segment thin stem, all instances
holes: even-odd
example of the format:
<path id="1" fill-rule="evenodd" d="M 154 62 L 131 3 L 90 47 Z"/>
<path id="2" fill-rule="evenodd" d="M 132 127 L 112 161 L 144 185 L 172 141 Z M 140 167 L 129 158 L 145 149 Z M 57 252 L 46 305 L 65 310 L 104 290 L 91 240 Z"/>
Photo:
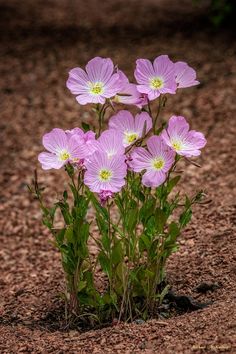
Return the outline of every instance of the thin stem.
<path id="1" fill-rule="evenodd" d="M 153 131 L 155 135 L 156 132 L 156 128 L 157 120 L 161 111 L 162 105 L 162 96 L 160 96 L 158 102 L 158 104 L 157 113 L 153 122 Z"/>

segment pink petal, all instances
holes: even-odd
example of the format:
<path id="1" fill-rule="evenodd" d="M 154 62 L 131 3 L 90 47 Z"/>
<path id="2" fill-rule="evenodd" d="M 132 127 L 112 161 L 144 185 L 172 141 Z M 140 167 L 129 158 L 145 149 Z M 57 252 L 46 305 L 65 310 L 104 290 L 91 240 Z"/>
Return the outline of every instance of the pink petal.
<path id="1" fill-rule="evenodd" d="M 199 84 L 199 81 L 196 80 L 196 72 L 193 68 L 189 67 L 187 63 L 183 62 L 177 62 L 176 64 L 175 62 L 175 67 L 176 81 L 178 85 L 178 88 L 185 88 L 197 85 Z"/>
<path id="2" fill-rule="evenodd" d="M 166 174 L 162 171 L 146 171 L 142 178 L 142 182 L 145 186 L 150 187 L 157 187 L 164 183 L 166 179 Z"/>
<path id="3" fill-rule="evenodd" d="M 56 154 L 57 153 L 61 150 L 64 149 L 66 149 L 68 145 L 68 138 L 66 134 L 62 129 L 56 128 L 50 132 L 44 135 L 42 140 L 43 144 L 43 145 L 48 151 Z"/>
<path id="4" fill-rule="evenodd" d="M 128 130 L 133 131 L 135 127 L 134 126 L 134 118 L 130 112 L 125 110 L 121 110 L 115 115 L 111 117 L 108 124 L 110 129 L 114 129 L 118 131 L 123 134 L 124 132 Z"/>
<path id="5" fill-rule="evenodd" d="M 174 67 L 174 63 L 169 59 L 168 55 L 160 55 L 155 59 L 153 64 L 154 70 L 156 76 L 160 76 L 166 79 L 164 80 L 166 81 L 171 78 L 174 80 L 174 73 L 175 75 Z"/>
<path id="6" fill-rule="evenodd" d="M 154 71 L 152 63 L 149 60 L 145 59 L 140 59 L 136 60 L 136 68 L 134 74 L 134 75 L 136 79 L 139 84 L 149 84 L 149 79 L 154 76 Z"/>
<path id="7" fill-rule="evenodd" d="M 66 83 L 67 88 L 73 93 L 71 94 L 81 94 L 87 92 L 87 88 L 89 79 L 85 71 L 80 68 L 75 68 L 69 71 L 69 77 Z"/>
<path id="8" fill-rule="evenodd" d="M 88 93 L 86 94 L 82 94 L 76 97 L 76 99 L 81 105 L 85 105 L 89 103 L 99 103 L 104 104 L 105 102 L 105 98 L 101 96 L 97 95 L 92 95 Z"/>
<path id="9" fill-rule="evenodd" d="M 122 144 L 122 134 L 112 129 L 109 130 L 107 130 L 102 133 L 98 140 L 100 145 L 101 150 L 105 152 L 111 157 L 116 155 L 120 155 L 124 154 L 125 149 Z"/>
<path id="10" fill-rule="evenodd" d="M 90 60 L 86 66 L 86 71 L 88 75 L 90 81 L 95 82 L 99 82 L 106 83 L 109 81 L 112 74 L 114 70 L 114 66 L 111 60 L 112 59 L 106 58 L 96 57 L 91 60 Z"/>
<path id="11" fill-rule="evenodd" d="M 142 135 L 145 123 L 146 123 L 146 129 L 145 134 L 149 131 L 151 130 L 152 126 L 152 119 L 148 113 L 146 112 L 141 112 L 135 116 L 135 131 L 139 132 L 139 136 L 141 137 Z"/>
<path id="12" fill-rule="evenodd" d="M 139 148 L 135 148 L 131 155 L 131 161 L 129 161 L 129 165 L 133 171 L 138 172 L 140 172 L 145 169 L 149 169 L 151 167 L 151 163 L 152 155 L 145 149 L 141 147 Z"/>
<path id="13" fill-rule="evenodd" d="M 65 161 L 59 161 L 57 155 L 51 153 L 45 152 L 41 152 L 38 157 L 38 161 L 42 164 L 42 169 L 46 170 L 51 169 L 60 169 L 65 163 Z"/>

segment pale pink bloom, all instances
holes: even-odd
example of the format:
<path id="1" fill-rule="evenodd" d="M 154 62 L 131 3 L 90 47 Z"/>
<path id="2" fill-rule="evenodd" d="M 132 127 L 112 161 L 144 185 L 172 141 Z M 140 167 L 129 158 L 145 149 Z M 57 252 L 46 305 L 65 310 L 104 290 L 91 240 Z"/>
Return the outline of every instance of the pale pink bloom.
<path id="1" fill-rule="evenodd" d="M 66 133 L 62 129 L 56 128 L 43 136 L 43 145 L 48 152 L 43 152 L 39 154 L 38 159 L 41 164 L 42 164 L 42 168 L 46 170 L 54 168 L 55 169 L 59 169 L 68 163 L 78 163 L 84 156 L 75 138 L 73 137 L 68 137 Z"/>
<path id="2" fill-rule="evenodd" d="M 177 86 L 175 79 L 175 69 L 174 64 L 167 55 L 161 55 L 154 60 L 153 65 L 150 60 L 144 59 L 138 59 L 136 62 L 136 67 L 134 75 L 138 83 L 137 89 L 140 92 L 147 95 L 149 100 L 153 100 L 160 96 L 160 94 L 167 94 L 165 93 L 175 94 Z"/>
<path id="3" fill-rule="evenodd" d="M 143 133 L 145 134 L 151 130 L 152 126 L 152 120 L 148 113 L 144 112 L 139 113 L 134 117 L 130 112 L 125 110 L 121 110 L 115 115 L 110 118 L 109 123 L 109 128 L 121 133 L 123 138 L 123 146 L 127 147 L 133 143 L 138 139 L 141 138 Z M 145 128 L 146 125 L 146 130 Z"/>
<path id="4" fill-rule="evenodd" d="M 189 130 L 189 125 L 183 116 L 172 116 L 168 123 L 168 127 L 162 131 L 161 135 L 167 145 L 169 146 L 180 155 L 188 157 L 199 156 L 201 152 L 200 149 L 204 147 L 207 141 L 202 133 L 194 130 Z"/>
<path id="5" fill-rule="evenodd" d="M 147 141 L 147 151 L 144 147 L 135 148 L 131 156 L 132 160 L 129 161 L 129 165 L 133 171 L 137 172 L 141 172 L 144 170 L 145 172 L 142 177 L 142 182 L 145 186 L 150 187 L 157 187 L 165 182 L 167 173 L 173 165 L 175 157 L 175 152 L 167 146 L 160 136 L 151 136 Z"/>
<path id="6" fill-rule="evenodd" d="M 90 60 L 86 66 L 85 71 L 79 67 L 72 69 L 69 73 L 69 77 L 67 81 L 67 87 L 73 94 L 77 95 L 76 98 L 79 103 L 83 105 L 90 103 L 99 103 L 104 104 L 107 98 L 110 98 L 116 95 L 121 89 L 123 84 L 120 79 L 120 75 L 116 71 L 113 63 L 111 59 L 105 58 L 96 57 Z"/>
<path id="7" fill-rule="evenodd" d="M 109 159 L 114 157 L 115 156 L 123 155 L 125 153 L 125 149 L 122 143 L 122 134 L 119 132 L 115 130 L 111 129 L 104 131 L 98 139 L 99 147 L 99 151 L 106 152 L 107 156 Z"/>
<path id="8" fill-rule="evenodd" d="M 198 85 L 200 82 L 196 80 L 196 72 L 193 68 L 189 67 L 187 63 L 183 62 L 179 61 L 181 62 L 177 62 L 174 64 L 175 68 L 176 82 L 178 86 L 178 88 L 185 88 L 193 86 Z"/>
<path id="9" fill-rule="evenodd" d="M 127 166 L 125 162 L 125 156 L 123 155 L 115 156 L 109 159 L 106 153 L 98 150 L 90 157 L 89 161 L 85 162 L 86 171 L 84 177 L 84 183 L 88 186 L 90 190 L 94 192 L 99 193 L 106 191 L 113 193 L 119 192 L 125 184 L 125 177 L 127 173 Z"/>
<path id="10" fill-rule="evenodd" d="M 139 108 L 141 109 L 144 105 L 147 105 L 147 95 L 143 94 L 140 93 L 137 89 L 137 85 L 129 82 L 128 78 L 127 77 L 123 72 L 119 70 L 118 72 L 120 76 L 122 82 L 124 83 L 121 92 L 118 93 L 114 98 L 114 102 L 129 105 L 135 105 Z"/>
<path id="11" fill-rule="evenodd" d="M 66 130 L 66 134 L 70 137 L 74 137 L 80 147 L 81 153 L 82 154 L 86 157 L 85 158 L 89 156 L 100 147 L 97 141 L 96 140 L 96 135 L 93 131 L 89 131 L 85 132 L 81 129 L 79 128 L 75 128 L 71 130 Z"/>

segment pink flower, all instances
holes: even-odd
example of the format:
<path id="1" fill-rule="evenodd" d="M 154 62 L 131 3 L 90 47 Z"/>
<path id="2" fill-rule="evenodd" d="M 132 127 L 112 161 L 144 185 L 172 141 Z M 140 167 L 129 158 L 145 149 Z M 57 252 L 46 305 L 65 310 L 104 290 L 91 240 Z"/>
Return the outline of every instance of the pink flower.
<path id="1" fill-rule="evenodd" d="M 142 182 L 145 186 L 150 187 L 157 187 L 166 181 L 166 174 L 170 169 L 174 162 L 175 154 L 165 143 L 160 136 L 151 136 L 147 141 L 147 146 L 148 150 L 141 147 L 134 150 L 131 156 L 133 160 L 129 162 L 129 166 L 136 172 L 141 172 L 144 170 L 146 170 L 142 178 Z"/>
<path id="2" fill-rule="evenodd" d="M 194 130 L 189 130 L 189 125 L 183 116 L 172 116 L 169 121 L 167 129 L 162 131 L 161 135 L 167 145 L 169 146 L 180 155 L 188 157 L 199 156 L 201 152 L 200 149 L 206 145 L 206 140 L 203 134 Z"/>
<path id="3" fill-rule="evenodd" d="M 101 151 L 96 151 L 85 164 L 87 169 L 85 173 L 84 180 L 85 185 L 89 187 L 91 191 L 99 193 L 106 191 L 113 193 L 119 192 L 125 183 L 125 177 L 127 173 L 127 166 L 125 162 L 125 155 L 115 156 L 109 160 L 107 154 Z"/>
<path id="4" fill-rule="evenodd" d="M 185 88 L 197 85 L 199 84 L 199 81 L 196 80 L 196 72 L 193 68 L 189 67 L 187 63 L 183 62 L 179 61 L 181 62 L 177 62 L 174 64 L 175 68 L 176 82 L 178 86 L 178 88 Z"/>
<path id="5" fill-rule="evenodd" d="M 85 158 L 89 156 L 100 147 L 95 137 L 96 135 L 93 131 L 89 131 L 85 133 L 84 132 L 82 129 L 78 128 L 74 128 L 74 129 L 65 131 L 68 137 L 74 137 L 80 147 L 80 151 L 82 155 L 83 154 Z"/>
<path id="6" fill-rule="evenodd" d="M 122 89 L 114 98 L 114 102 L 129 105 L 136 105 L 140 110 L 143 106 L 147 104 L 147 97 L 145 94 L 141 94 L 137 89 L 137 85 L 129 82 L 128 78 L 127 77 L 123 72 L 119 70 L 119 73 L 120 77 L 124 84 Z"/>
<path id="7" fill-rule="evenodd" d="M 125 110 L 121 110 L 115 115 L 110 118 L 109 124 L 109 128 L 121 133 L 123 137 L 123 146 L 127 147 L 133 143 L 138 139 L 141 138 L 146 124 L 146 129 L 144 133 L 146 134 L 152 127 L 152 120 L 148 113 L 144 112 L 137 114 L 134 118 L 130 112 Z"/>
<path id="8" fill-rule="evenodd" d="M 79 162 L 80 159 L 84 157 L 79 145 L 74 137 L 68 137 L 66 133 L 61 129 L 56 128 L 43 136 L 43 144 L 45 148 L 48 152 L 43 152 L 39 154 L 38 159 L 41 164 L 42 164 L 42 168 L 46 170 L 54 168 L 55 169 L 59 169 L 66 164 L 70 162 L 71 163 Z"/>
<path id="9" fill-rule="evenodd" d="M 120 79 L 120 75 L 117 73 L 115 71 L 114 65 L 111 59 L 107 58 L 106 59 L 98 57 L 91 59 L 86 66 L 86 71 L 78 67 L 73 69 L 69 73 L 69 78 L 67 81 L 67 87 L 73 94 L 77 95 L 76 100 L 82 105 L 89 103 L 99 103 L 104 104 L 106 99 L 115 96 L 121 89 L 123 84 Z"/>
<path id="10" fill-rule="evenodd" d="M 125 153 L 125 149 L 122 143 L 122 137 L 121 133 L 112 129 L 108 130 L 107 130 L 102 133 L 98 140 L 99 146 L 99 150 L 106 153 L 108 158 L 109 159 L 114 158 L 112 157 L 122 155 Z"/>
<path id="11" fill-rule="evenodd" d="M 138 91 L 144 94 L 147 94 L 149 100 L 153 100 L 163 94 L 169 93 L 174 95 L 177 87 L 175 79 L 175 69 L 174 64 L 167 55 L 161 55 L 154 60 L 153 65 L 149 60 L 145 59 L 138 59 L 136 62 L 136 67 L 134 75 L 139 85 L 137 87 Z"/>
<path id="12" fill-rule="evenodd" d="M 102 206 L 105 206 L 106 202 L 110 199 L 113 198 L 114 195 L 115 194 L 110 191 L 101 191 L 99 194 L 100 202 Z"/>

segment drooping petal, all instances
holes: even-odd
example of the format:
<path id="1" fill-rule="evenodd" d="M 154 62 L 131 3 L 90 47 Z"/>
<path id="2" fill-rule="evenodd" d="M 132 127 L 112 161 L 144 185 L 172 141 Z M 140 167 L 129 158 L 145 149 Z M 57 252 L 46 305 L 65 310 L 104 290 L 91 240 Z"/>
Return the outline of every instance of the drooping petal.
<path id="1" fill-rule="evenodd" d="M 68 138 L 66 134 L 63 130 L 58 128 L 54 128 L 52 131 L 44 135 L 42 140 L 43 144 L 44 147 L 50 152 L 57 154 L 60 150 L 65 149 L 67 148 L 68 144 Z"/>
<path id="2" fill-rule="evenodd" d="M 56 155 L 52 153 L 45 152 L 41 152 L 38 157 L 38 161 L 42 164 L 42 169 L 46 170 L 51 169 L 60 169 L 65 163 L 65 161 L 60 161 Z"/>
<path id="3" fill-rule="evenodd" d="M 179 61 L 181 62 L 175 62 L 175 69 L 176 81 L 178 85 L 178 88 L 185 88 L 193 86 L 198 85 L 200 82 L 196 80 L 196 72 L 193 68 L 189 67 L 187 63 Z"/>

